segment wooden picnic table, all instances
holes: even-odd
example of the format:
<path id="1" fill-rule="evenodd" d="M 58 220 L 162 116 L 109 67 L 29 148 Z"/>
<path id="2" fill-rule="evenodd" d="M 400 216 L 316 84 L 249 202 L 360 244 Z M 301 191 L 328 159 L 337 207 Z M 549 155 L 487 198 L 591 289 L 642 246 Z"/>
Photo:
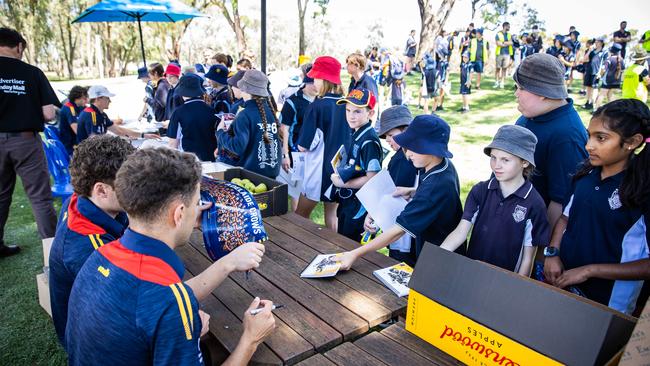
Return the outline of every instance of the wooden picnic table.
<path id="1" fill-rule="evenodd" d="M 274 311 L 276 319 L 276 329 L 257 350 L 253 356 L 251 363 L 273 365 L 294 364 L 366 334 L 375 326 L 404 314 L 407 303 L 406 299 L 398 297 L 373 276 L 372 271 L 397 264 L 395 260 L 378 253 L 373 253 L 355 262 L 353 268 L 329 279 L 302 279 L 300 273 L 316 255 L 346 251 L 358 247 L 358 243 L 297 215 L 291 213 L 281 216 L 270 217 L 263 220 L 270 239 L 265 244 L 266 252 L 259 268 L 253 271 L 247 280 L 244 273 L 232 273 L 208 298 L 201 301 L 201 308 L 210 315 L 210 334 L 214 341 L 227 352 L 233 351 L 243 331 L 242 317 L 254 297 L 271 300 L 286 307 Z M 196 230 L 190 240 L 190 244 L 176 249 L 186 268 L 186 280 L 207 268 L 212 262 L 208 257 L 203 244 L 202 234 Z"/>
<path id="2" fill-rule="evenodd" d="M 463 364 L 416 336 L 405 330 L 405 324 L 400 321 L 379 332 L 373 332 L 360 338 L 353 342 L 346 342 L 322 354 L 317 354 L 299 363 L 300 366 L 334 366 L 338 365 L 351 366 L 378 366 L 389 365 L 430 366 L 434 365 L 445 366 L 455 366 Z"/>

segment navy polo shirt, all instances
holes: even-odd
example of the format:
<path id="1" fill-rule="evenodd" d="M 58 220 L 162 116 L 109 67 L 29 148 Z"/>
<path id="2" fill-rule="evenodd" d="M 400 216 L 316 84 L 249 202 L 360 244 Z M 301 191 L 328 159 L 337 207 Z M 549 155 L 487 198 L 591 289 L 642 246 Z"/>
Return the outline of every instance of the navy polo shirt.
<path id="1" fill-rule="evenodd" d="M 623 208 L 618 191 L 626 171 L 602 180 L 600 168 L 594 168 L 590 173 L 577 181 L 568 204 L 564 207 L 564 215 L 568 217 L 568 225 L 561 242 L 560 257 L 566 270 L 590 264 L 613 263 L 623 263 L 648 258 L 650 238 L 649 230 L 650 220 L 640 210 Z M 636 301 L 644 281 L 619 281 L 592 278 L 583 283 L 576 285 L 588 298 L 622 312 L 630 314 L 634 309 Z"/>
<path id="2" fill-rule="evenodd" d="M 328 202 L 332 200 L 324 195 L 325 191 L 331 186 L 331 176 L 333 169 L 330 162 L 342 144 L 347 148 L 350 143 L 351 130 L 347 122 L 345 106 L 335 104 L 341 98 L 340 94 L 329 93 L 324 96 L 318 98 L 308 106 L 303 120 L 303 124 L 297 144 L 309 151 L 305 156 L 305 172 L 303 183 L 303 192 L 311 200 Z"/>
<path id="3" fill-rule="evenodd" d="M 288 143 L 290 150 L 295 152 L 299 151 L 297 144 L 298 139 L 302 125 L 305 112 L 311 102 L 304 94 L 302 89 L 301 89 L 286 99 L 281 111 L 279 120 L 284 125 L 289 127 Z"/>
<path id="4" fill-rule="evenodd" d="M 59 113 L 59 125 L 58 125 L 61 141 L 65 147 L 68 154 L 72 156 L 74 144 L 76 145 L 77 138 L 75 132 L 72 130 L 71 125 L 76 123 L 82 108 L 77 106 L 73 103 L 68 101 L 64 104 Z"/>
<path id="5" fill-rule="evenodd" d="M 230 94 L 227 86 L 225 86 L 220 89 L 213 92 L 211 96 L 212 98 L 211 106 L 216 114 L 223 113 L 231 113 L 231 105 Z"/>
<path id="6" fill-rule="evenodd" d="M 441 163 L 426 172 L 420 171 L 418 186 L 414 196 L 397 218 L 396 222 L 406 233 L 415 238 L 416 246 L 417 257 L 426 241 L 439 246 L 456 227 L 461 219 L 463 211 L 459 195 L 460 191 L 458 175 L 451 161 L 445 158 Z M 456 252 L 464 254 L 465 249 L 462 245 Z"/>
<path id="7" fill-rule="evenodd" d="M 68 302 L 73 283 L 79 271 L 89 256 L 98 248 L 120 237 L 128 224 L 126 213 L 120 213 L 114 219 L 96 206 L 87 198 L 73 194 L 68 201 L 57 229 L 50 253 L 49 260 L 49 277 L 50 299 L 54 326 L 60 342 L 65 348 L 65 332 L 68 310 Z"/>
<path id="8" fill-rule="evenodd" d="M 176 87 L 171 87 L 171 84 L 166 98 L 165 111 L 165 120 L 169 120 L 176 109 L 184 104 L 184 99 L 179 95 L 175 94 Z"/>
<path id="9" fill-rule="evenodd" d="M 388 164 L 387 169 L 395 185 L 399 187 L 414 187 L 417 176 L 417 169 L 413 166 L 412 162 L 408 160 L 402 148 L 400 148 L 392 157 Z"/>
<path id="10" fill-rule="evenodd" d="M 113 124 L 113 123 L 104 112 L 101 112 L 95 105 L 91 104 L 90 106 L 85 108 L 79 116 L 77 127 L 77 143 L 80 143 L 92 135 L 98 135 L 105 134 Z"/>
<path id="11" fill-rule="evenodd" d="M 345 183 L 352 179 L 365 176 L 367 172 L 379 172 L 381 169 L 381 162 L 383 159 L 383 152 L 379 138 L 376 133 L 370 122 L 368 122 L 356 130 L 352 135 L 352 143 L 347 149 L 346 153 L 348 157 L 348 162 L 338 168 L 337 173 Z"/>
<path id="12" fill-rule="evenodd" d="M 198 312 L 199 306 L 191 288 L 181 281 L 184 271 L 182 262 L 170 247 L 164 243 L 128 229 L 120 239 L 101 247 L 90 256 L 79 273 L 73 286 L 70 301 L 66 337 L 69 365 L 203 365 L 203 358 L 198 344 L 202 325 Z"/>
<path id="13" fill-rule="evenodd" d="M 536 164 L 536 168 L 531 180 L 532 184 L 539 193 L 548 207 L 550 200 L 561 204 L 565 203 L 571 189 L 571 180 L 578 167 L 588 156 L 585 147 L 588 138 L 586 130 L 580 118 L 573 105 L 573 100 L 569 98 L 567 104 L 540 116 L 529 118 L 520 116 L 516 124 L 527 128 L 535 134 L 538 140 L 534 156 Z"/>
<path id="14" fill-rule="evenodd" d="M 201 99 L 191 99 L 186 101 L 183 105 L 177 108 L 172 115 L 168 126 L 167 137 L 176 139 L 179 125 L 182 131 L 181 143 L 184 151 L 196 154 L 201 161 L 214 161 L 214 152 L 217 147 L 217 142 L 215 133 L 215 129 L 218 119 L 215 115 L 214 110 Z"/>
<path id="15" fill-rule="evenodd" d="M 550 239 L 550 229 L 547 218 L 546 207 L 541 197 L 530 182 L 526 181 L 523 185 L 510 195 L 504 198 L 498 181 L 493 178 L 488 181 L 478 183 L 471 190 L 467 198 L 462 218 L 472 223 L 473 227 L 467 255 L 470 258 L 486 262 L 511 271 L 518 272 L 523 258 L 523 251 L 525 246 L 548 246 Z"/>
<path id="16" fill-rule="evenodd" d="M 278 125 L 275 121 L 273 112 L 267 102 L 264 107 L 267 122 L 266 133 L 270 142 L 266 143 L 263 139 L 264 130 L 261 116 L 255 101 L 251 99 L 243 103 L 245 108 L 238 113 L 228 132 L 221 130 L 217 130 L 217 138 L 219 149 L 224 149 L 239 157 L 236 165 L 273 179 L 278 176 L 281 164 L 281 143 L 278 136 Z"/>
<path id="17" fill-rule="evenodd" d="M 363 73 L 362 77 L 356 82 L 354 78 L 351 78 L 350 83 L 348 89 L 348 93 L 355 89 L 366 89 L 372 92 L 375 97 L 378 98 L 378 90 L 377 85 L 375 81 L 372 77 L 365 73 Z"/>

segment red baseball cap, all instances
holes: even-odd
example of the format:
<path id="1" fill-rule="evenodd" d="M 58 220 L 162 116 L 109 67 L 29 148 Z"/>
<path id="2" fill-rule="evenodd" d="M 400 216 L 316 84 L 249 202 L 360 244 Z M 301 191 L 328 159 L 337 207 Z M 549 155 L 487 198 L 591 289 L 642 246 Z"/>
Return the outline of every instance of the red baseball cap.
<path id="1" fill-rule="evenodd" d="M 321 79 L 329 81 L 335 84 L 341 84 L 340 74 L 341 66 L 340 62 L 333 57 L 329 56 L 321 56 L 316 59 L 311 69 L 307 74 L 308 77 L 314 79 Z"/>
<path id="2" fill-rule="evenodd" d="M 165 70 L 165 76 L 171 75 L 175 76 L 180 77 L 181 73 L 181 69 L 178 65 L 171 63 L 169 64 L 168 64 Z"/>

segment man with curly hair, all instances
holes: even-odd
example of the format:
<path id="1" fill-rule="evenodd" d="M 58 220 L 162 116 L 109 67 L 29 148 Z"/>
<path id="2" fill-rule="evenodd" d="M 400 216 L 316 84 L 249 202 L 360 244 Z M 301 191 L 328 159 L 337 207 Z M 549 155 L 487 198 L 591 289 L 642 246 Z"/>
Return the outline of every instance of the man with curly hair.
<path id="1" fill-rule="evenodd" d="M 128 141 L 117 136 L 99 135 L 85 140 L 76 148 L 69 169 L 74 193 L 63 207 L 50 255 L 50 272 L 49 276 L 50 296 L 53 320 L 58 338 L 64 346 L 69 295 L 74 281 L 80 269 L 90 254 L 95 250 L 121 236 L 128 224 L 128 220 L 116 197 L 113 183 L 118 170 L 126 159 L 135 149 Z"/>

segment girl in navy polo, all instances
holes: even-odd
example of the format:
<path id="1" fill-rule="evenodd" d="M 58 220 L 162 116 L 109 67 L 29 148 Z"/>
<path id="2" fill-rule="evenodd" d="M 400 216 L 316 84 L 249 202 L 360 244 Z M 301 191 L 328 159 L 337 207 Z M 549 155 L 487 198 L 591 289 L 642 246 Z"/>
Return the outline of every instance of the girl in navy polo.
<path id="1" fill-rule="evenodd" d="M 548 282 L 560 288 L 575 286 L 579 292 L 588 298 L 625 313 L 632 313 L 645 279 L 650 278 L 650 264 L 648 244 L 650 240 L 648 228 L 650 221 L 650 148 L 650 109 L 643 103 L 634 99 L 621 99 L 607 104 L 596 110 L 588 126 L 589 138 L 586 147 L 589 158 L 575 176 L 573 192 L 564 208 L 563 214 L 555 226 L 550 246 L 545 252 L 544 274 Z"/>
<path id="2" fill-rule="evenodd" d="M 534 168 L 534 155 L 537 139 L 534 134 L 524 127 L 513 125 L 508 125 L 500 127 L 491 144 L 484 149 L 485 154 L 490 156 L 490 165 L 494 175 L 491 179 L 477 184 L 472 188 L 467 198 L 462 219 L 454 231 L 446 238 L 441 247 L 453 252 L 466 242 L 470 229 L 472 233 L 467 253 L 469 258 L 486 262 L 529 277 L 533 263 L 536 246 L 547 246 L 550 239 L 550 231 L 544 201 L 528 179 Z"/>
<path id="3" fill-rule="evenodd" d="M 228 76 L 228 70 L 226 66 L 218 64 L 210 67 L 209 71 L 205 74 L 205 78 L 209 80 L 211 88 L 209 95 L 210 97 L 210 105 L 217 114 L 222 113 L 231 113 L 231 109 L 230 107 L 232 103 L 231 94 L 229 90 L 227 82 Z"/>
<path id="4" fill-rule="evenodd" d="M 303 120 L 303 124 L 297 143 L 299 150 L 306 153 L 303 186 L 303 191 L 299 201 L 296 213 L 304 217 L 309 218 L 311 212 L 319 201 L 324 202 L 325 218 L 325 223 L 330 229 L 337 230 L 337 203 L 324 193 L 332 188 L 331 176 L 333 169 L 330 163 L 342 144 L 346 150 L 350 143 L 351 130 L 347 123 L 345 106 L 335 104 L 342 96 L 343 92 L 340 76 L 341 65 L 335 58 L 328 56 L 322 56 L 317 58 L 307 76 L 314 79 L 314 85 L 319 89 L 319 95 L 307 108 Z"/>
<path id="5" fill-rule="evenodd" d="M 281 143 L 278 137 L 278 122 L 269 102 L 267 89 L 268 79 L 260 70 L 248 70 L 237 84 L 244 101 L 243 108 L 228 129 L 225 125 L 225 121 L 221 121 L 217 129 L 217 135 L 218 149 L 227 151 L 232 155 L 236 157 L 237 165 L 254 172 L 274 179 L 278 176 L 281 165 Z"/>

